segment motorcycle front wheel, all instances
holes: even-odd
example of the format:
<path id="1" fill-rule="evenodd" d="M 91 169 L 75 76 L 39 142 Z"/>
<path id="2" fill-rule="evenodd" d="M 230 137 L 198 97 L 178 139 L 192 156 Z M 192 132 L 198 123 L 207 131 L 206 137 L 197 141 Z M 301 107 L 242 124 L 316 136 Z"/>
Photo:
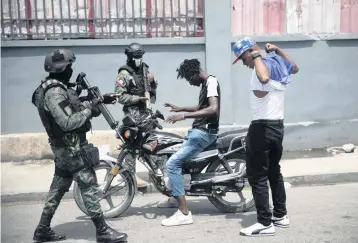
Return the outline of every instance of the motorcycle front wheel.
<path id="1" fill-rule="evenodd" d="M 100 200 L 101 208 L 103 212 L 105 218 L 114 218 L 119 216 L 125 212 L 131 204 L 135 195 L 135 182 L 133 176 L 128 171 L 124 171 L 117 174 L 114 178 L 105 196 L 103 193 L 103 189 L 115 165 L 111 162 L 100 161 L 100 165 L 94 168 L 97 178 L 98 188 Z M 86 209 L 80 189 L 77 182 L 74 182 L 73 193 L 75 201 L 80 210 L 88 216 L 88 213 Z"/>

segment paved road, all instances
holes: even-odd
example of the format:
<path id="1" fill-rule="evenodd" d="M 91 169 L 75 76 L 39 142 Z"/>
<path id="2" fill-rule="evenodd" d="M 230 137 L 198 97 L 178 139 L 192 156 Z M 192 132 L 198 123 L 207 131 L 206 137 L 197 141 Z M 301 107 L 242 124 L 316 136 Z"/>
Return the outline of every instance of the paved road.
<path id="1" fill-rule="evenodd" d="M 330 186 L 287 188 L 289 215 L 291 219 L 291 227 L 287 229 L 276 229 L 276 236 L 263 238 L 249 238 L 240 236 L 239 231 L 243 226 L 247 226 L 255 221 L 256 215 L 253 211 L 243 214 L 220 214 L 205 198 L 195 198 L 189 202 L 190 207 L 195 216 L 194 225 L 166 228 L 160 226 L 160 220 L 165 217 L 171 215 L 172 209 L 157 209 L 154 204 L 164 197 L 155 194 L 136 197 L 129 211 L 122 217 L 109 221 L 112 226 L 129 233 L 129 243 L 166 243 L 170 242 L 203 243 L 228 243 L 237 242 L 264 243 L 269 242 L 286 243 L 291 242 L 296 243 L 358 243 L 358 184 L 345 184 Z M 33 232 L 41 213 L 42 204 L 10 204 L 2 206 L 2 243 L 27 243 L 31 242 Z M 73 201 L 67 201 L 62 203 L 53 222 L 54 230 L 62 233 L 66 233 L 69 239 L 63 242 L 70 243 L 86 243 L 95 242 L 95 233 L 94 228 L 89 220 L 83 216 Z"/>

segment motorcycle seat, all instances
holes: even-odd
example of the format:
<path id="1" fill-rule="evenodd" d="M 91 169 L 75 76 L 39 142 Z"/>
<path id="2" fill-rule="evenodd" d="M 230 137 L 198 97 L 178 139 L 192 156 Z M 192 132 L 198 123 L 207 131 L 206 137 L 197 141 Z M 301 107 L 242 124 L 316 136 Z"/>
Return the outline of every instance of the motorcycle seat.
<path id="1" fill-rule="evenodd" d="M 243 134 L 247 133 L 247 129 L 238 129 L 236 130 L 231 130 L 218 134 L 218 138 L 222 138 L 228 136 L 228 135 L 239 134 Z"/>
<path id="2" fill-rule="evenodd" d="M 221 134 L 219 134 L 217 140 L 206 148 L 205 147 L 204 151 L 208 151 L 216 149 L 225 149 L 229 148 L 231 141 L 235 138 L 239 136 L 240 137 L 244 137 L 246 136 L 246 132 L 242 132 L 247 130 L 243 129 L 239 129 L 241 130 L 236 130 L 225 132 Z M 235 140 L 232 147 L 234 149 L 240 146 L 241 146 L 241 141 L 242 140 L 239 139 Z"/>

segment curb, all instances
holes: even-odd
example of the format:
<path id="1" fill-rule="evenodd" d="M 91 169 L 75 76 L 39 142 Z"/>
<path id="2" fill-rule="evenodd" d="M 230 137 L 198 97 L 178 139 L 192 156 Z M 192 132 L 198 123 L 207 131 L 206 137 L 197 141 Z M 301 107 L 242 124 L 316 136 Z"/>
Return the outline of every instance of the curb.
<path id="1" fill-rule="evenodd" d="M 293 187 L 306 186 L 332 185 L 337 184 L 351 183 L 355 183 L 358 182 L 358 172 L 350 172 L 348 173 L 340 173 L 330 174 L 312 175 L 296 176 L 285 178 L 285 182 L 286 182 L 290 183 Z"/>
<path id="2" fill-rule="evenodd" d="M 54 156 L 48 142 L 48 138 L 46 133 L 28 133 L 26 134 L 13 134 L 1 135 L 1 156 L 2 162 L 12 161 L 17 162 L 32 160 L 54 159 Z M 118 152 L 117 145 L 121 143 L 121 141 L 115 137 L 115 132 L 112 130 L 96 130 L 87 132 L 86 136 L 88 141 L 98 147 L 103 146 L 109 146 L 109 151 L 114 154 Z M 169 128 L 163 129 L 163 132 L 170 132 L 178 135 L 185 136 L 187 132 L 187 127 L 180 127 L 178 128 Z"/>
<path id="3" fill-rule="evenodd" d="M 309 175 L 299 176 L 285 177 L 284 180 L 287 188 L 292 187 L 317 186 L 350 183 L 358 183 L 358 172 L 353 172 L 349 173 L 324 174 L 318 175 Z M 31 193 L 26 193 L 7 195 L 1 195 L 1 204 L 7 204 L 34 203 L 43 202 L 46 198 L 48 192 L 35 192 Z M 139 191 L 145 194 L 153 194 L 158 192 L 155 188 L 151 182 L 146 189 Z M 73 191 L 71 190 L 64 195 L 63 200 L 74 200 L 73 195 Z M 140 196 L 139 194 L 135 196 Z"/>
<path id="4" fill-rule="evenodd" d="M 25 133 L 23 134 L 7 134 L 1 135 L 1 162 L 19 162 L 32 160 L 55 159 L 48 143 L 47 133 Z M 340 144 L 345 143 L 350 140 L 351 143 L 358 143 L 355 139 L 351 139 L 337 140 L 331 142 L 323 145 L 322 142 L 306 142 L 306 140 L 312 140 L 309 135 L 315 130 L 313 129 L 301 124 L 287 124 L 287 128 L 285 128 L 284 151 L 294 155 L 295 151 L 307 153 L 307 157 L 317 157 L 319 153 L 322 156 L 326 156 L 327 148 Z M 104 146 L 109 147 L 109 153 L 114 154 L 118 153 L 117 146 L 121 142 L 116 138 L 113 130 L 96 130 L 87 133 L 87 138 L 89 142 L 94 144 L 98 147 Z M 230 131 L 247 132 L 247 126 L 231 124 L 233 125 L 224 125 L 220 126 L 220 133 Z M 172 128 L 164 128 L 161 132 L 170 132 L 178 135 L 185 136 L 190 127 L 174 127 Z M 305 130 L 309 128 L 309 132 Z"/>

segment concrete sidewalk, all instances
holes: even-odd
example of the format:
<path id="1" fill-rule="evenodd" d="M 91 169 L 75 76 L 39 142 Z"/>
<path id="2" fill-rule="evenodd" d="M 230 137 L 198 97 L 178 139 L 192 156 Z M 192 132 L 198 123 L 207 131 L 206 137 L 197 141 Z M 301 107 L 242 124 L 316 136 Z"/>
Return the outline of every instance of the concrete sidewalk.
<path id="1" fill-rule="evenodd" d="M 343 153 L 328 157 L 315 158 L 283 159 L 281 162 L 282 171 L 286 181 L 295 186 L 306 184 L 321 184 L 345 182 L 358 182 L 358 152 L 347 154 Z M 43 196 L 48 191 L 52 178 L 54 170 L 54 163 L 50 160 L 42 160 L 40 161 L 16 162 L 1 163 L 1 186 L 2 196 L 8 196 L 20 194 L 34 194 L 39 193 Z M 137 171 L 140 177 L 148 182 L 148 174 L 146 169 L 139 161 L 137 164 Z"/>

